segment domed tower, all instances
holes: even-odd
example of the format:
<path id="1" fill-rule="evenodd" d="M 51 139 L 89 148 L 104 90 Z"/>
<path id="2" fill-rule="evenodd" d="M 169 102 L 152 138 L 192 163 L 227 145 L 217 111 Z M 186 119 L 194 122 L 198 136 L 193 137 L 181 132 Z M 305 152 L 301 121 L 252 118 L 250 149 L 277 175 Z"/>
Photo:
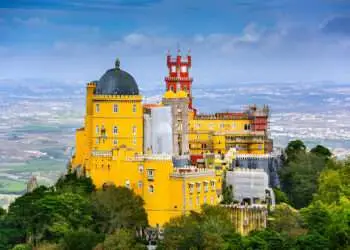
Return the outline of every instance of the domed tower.
<path id="1" fill-rule="evenodd" d="M 76 146 L 77 151 L 72 161 L 73 165 L 79 164 L 88 171 L 92 165 L 91 160 L 94 156 L 110 156 L 113 150 L 122 147 L 126 148 L 136 154 L 141 154 L 143 151 L 143 120 L 142 97 L 139 93 L 138 86 L 133 76 L 120 68 L 120 61 L 117 59 L 115 63 L 115 67 L 106 71 L 98 81 L 94 81 L 87 84 L 86 106 L 85 127 L 77 131 Z M 98 164 L 93 163 L 93 165 L 103 164 L 102 166 L 108 165 L 101 160 Z"/>

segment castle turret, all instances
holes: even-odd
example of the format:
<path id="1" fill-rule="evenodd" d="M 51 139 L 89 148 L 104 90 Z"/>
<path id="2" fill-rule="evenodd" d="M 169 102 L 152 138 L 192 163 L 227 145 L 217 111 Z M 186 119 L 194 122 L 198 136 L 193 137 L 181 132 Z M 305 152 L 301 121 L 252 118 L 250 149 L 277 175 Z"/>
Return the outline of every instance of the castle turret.
<path id="1" fill-rule="evenodd" d="M 186 57 L 183 57 L 179 49 L 176 58 L 172 58 L 168 52 L 167 59 L 167 65 L 169 72 L 168 76 L 165 77 L 166 85 L 166 91 L 172 91 L 175 93 L 181 91 L 185 91 L 189 98 L 189 108 L 192 109 L 192 93 L 191 89 L 193 80 L 190 76 L 189 72 L 191 67 L 192 62 L 191 59 L 191 55 L 188 53 Z"/>

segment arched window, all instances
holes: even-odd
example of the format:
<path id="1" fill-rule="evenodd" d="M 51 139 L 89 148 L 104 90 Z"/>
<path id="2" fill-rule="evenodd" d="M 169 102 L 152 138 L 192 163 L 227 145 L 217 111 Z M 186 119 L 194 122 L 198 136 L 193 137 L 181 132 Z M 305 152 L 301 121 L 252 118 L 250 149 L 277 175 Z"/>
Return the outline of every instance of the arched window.
<path id="1" fill-rule="evenodd" d="M 113 134 L 116 135 L 118 134 L 118 126 L 114 126 L 113 129 Z"/>
<path id="2" fill-rule="evenodd" d="M 154 193 L 154 186 L 153 185 L 149 185 L 149 191 L 150 193 Z"/>
<path id="3" fill-rule="evenodd" d="M 96 135 L 100 134 L 99 133 L 99 127 L 100 126 L 96 125 Z"/>
<path id="4" fill-rule="evenodd" d="M 113 107 L 113 112 L 116 113 L 120 110 L 119 109 L 118 104 L 114 104 Z"/>
<path id="5" fill-rule="evenodd" d="M 132 131 L 133 135 L 136 135 L 137 129 L 138 128 L 134 125 L 132 128 Z"/>
<path id="6" fill-rule="evenodd" d="M 132 111 L 132 112 L 136 113 L 136 104 L 133 104 Z"/>

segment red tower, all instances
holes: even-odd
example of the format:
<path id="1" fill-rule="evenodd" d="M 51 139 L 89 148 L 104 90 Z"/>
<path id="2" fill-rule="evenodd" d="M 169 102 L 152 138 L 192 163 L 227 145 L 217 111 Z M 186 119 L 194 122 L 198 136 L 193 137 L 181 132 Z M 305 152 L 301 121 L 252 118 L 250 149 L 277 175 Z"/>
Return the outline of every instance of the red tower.
<path id="1" fill-rule="evenodd" d="M 167 65 L 169 73 L 167 77 L 165 77 L 166 85 L 166 91 L 172 90 L 170 91 L 176 92 L 182 90 L 188 93 L 189 99 L 189 108 L 192 109 L 192 95 L 191 88 L 193 79 L 189 75 L 189 71 L 191 67 L 191 57 L 188 52 L 187 57 L 182 57 L 179 49 L 176 58 L 171 57 L 170 53 L 168 53 L 167 58 Z"/>

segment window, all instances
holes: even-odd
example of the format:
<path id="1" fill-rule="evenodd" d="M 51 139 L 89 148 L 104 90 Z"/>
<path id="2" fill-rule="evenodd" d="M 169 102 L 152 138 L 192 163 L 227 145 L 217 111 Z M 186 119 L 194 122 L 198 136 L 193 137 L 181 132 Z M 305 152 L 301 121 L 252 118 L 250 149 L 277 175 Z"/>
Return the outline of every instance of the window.
<path id="1" fill-rule="evenodd" d="M 213 204 L 214 204 L 214 198 L 212 196 L 210 199 L 210 203 Z"/>
<path id="2" fill-rule="evenodd" d="M 114 126 L 113 129 L 113 134 L 116 135 L 118 134 L 118 126 Z"/>
<path id="3" fill-rule="evenodd" d="M 208 192 L 208 182 L 204 182 L 204 192 Z"/>
<path id="4" fill-rule="evenodd" d="M 139 173 L 143 173 L 144 168 L 143 165 L 139 165 L 139 168 L 138 166 Z"/>
<path id="5" fill-rule="evenodd" d="M 187 68 L 184 64 L 182 67 L 181 65 L 181 72 L 187 72 Z"/>
<path id="6" fill-rule="evenodd" d="M 224 128 L 224 124 L 222 122 L 220 125 L 221 130 L 222 129 Z"/>
<path id="7" fill-rule="evenodd" d="M 190 183 L 189 186 L 189 193 L 192 194 L 193 192 L 194 186 L 193 188 L 194 185 Z"/>
<path id="8" fill-rule="evenodd" d="M 96 138 L 96 144 L 99 144 L 99 138 Z"/>
<path id="9" fill-rule="evenodd" d="M 181 86 L 179 82 L 176 84 L 177 91 L 180 91 L 181 90 Z"/>
<path id="10" fill-rule="evenodd" d="M 201 192 L 201 187 L 200 183 L 196 183 L 196 186 L 197 192 Z"/>
<path id="11" fill-rule="evenodd" d="M 174 91 L 174 87 L 172 85 L 170 88 L 171 91 Z"/>
<path id="12" fill-rule="evenodd" d="M 113 140 L 113 145 L 118 145 L 118 140 L 116 139 Z"/>
<path id="13" fill-rule="evenodd" d="M 133 140 L 133 144 L 136 145 L 136 138 L 134 136 Z"/>
<path id="14" fill-rule="evenodd" d="M 98 136 L 99 132 L 99 127 L 100 126 L 96 125 L 96 133 Z"/>
<path id="15" fill-rule="evenodd" d="M 113 107 L 113 112 L 116 113 L 119 111 L 118 106 L 118 104 L 114 104 Z"/>
<path id="16" fill-rule="evenodd" d="M 106 131 L 104 125 L 102 125 L 101 128 L 101 136 L 106 136 Z"/>
<path id="17" fill-rule="evenodd" d="M 211 189 L 214 190 L 215 190 L 215 181 L 211 181 Z"/>
<path id="18" fill-rule="evenodd" d="M 138 128 L 134 125 L 132 128 L 132 131 L 133 135 L 136 135 L 137 129 Z"/>
<path id="19" fill-rule="evenodd" d="M 171 72 L 174 73 L 176 72 L 176 66 L 174 65 L 172 66 L 171 67 Z"/>
<path id="20" fill-rule="evenodd" d="M 136 113 L 136 104 L 133 104 L 132 111 L 132 112 Z"/>
<path id="21" fill-rule="evenodd" d="M 196 205 L 199 206 L 200 204 L 200 199 L 198 195 L 196 198 Z"/>
<path id="22" fill-rule="evenodd" d="M 138 188 L 141 189 L 143 185 L 142 181 L 138 181 Z"/>
<path id="23" fill-rule="evenodd" d="M 207 197 L 205 195 L 203 198 L 203 202 L 206 203 L 207 201 Z"/>
<path id="24" fill-rule="evenodd" d="M 154 169 L 147 169 L 147 174 L 148 180 L 154 180 Z"/>
<path id="25" fill-rule="evenodd" d="M 154 186 L 153 185 L 149 185 L 149 191 L 150 193 L 154 193 Z"/>
<path id="26" fill-rule="evenodd" d="M 100 110 L 100 106 L 101 105 L 97 104 L 96 103 L 95 108 L 96 113 L 98 113 Z"/>

